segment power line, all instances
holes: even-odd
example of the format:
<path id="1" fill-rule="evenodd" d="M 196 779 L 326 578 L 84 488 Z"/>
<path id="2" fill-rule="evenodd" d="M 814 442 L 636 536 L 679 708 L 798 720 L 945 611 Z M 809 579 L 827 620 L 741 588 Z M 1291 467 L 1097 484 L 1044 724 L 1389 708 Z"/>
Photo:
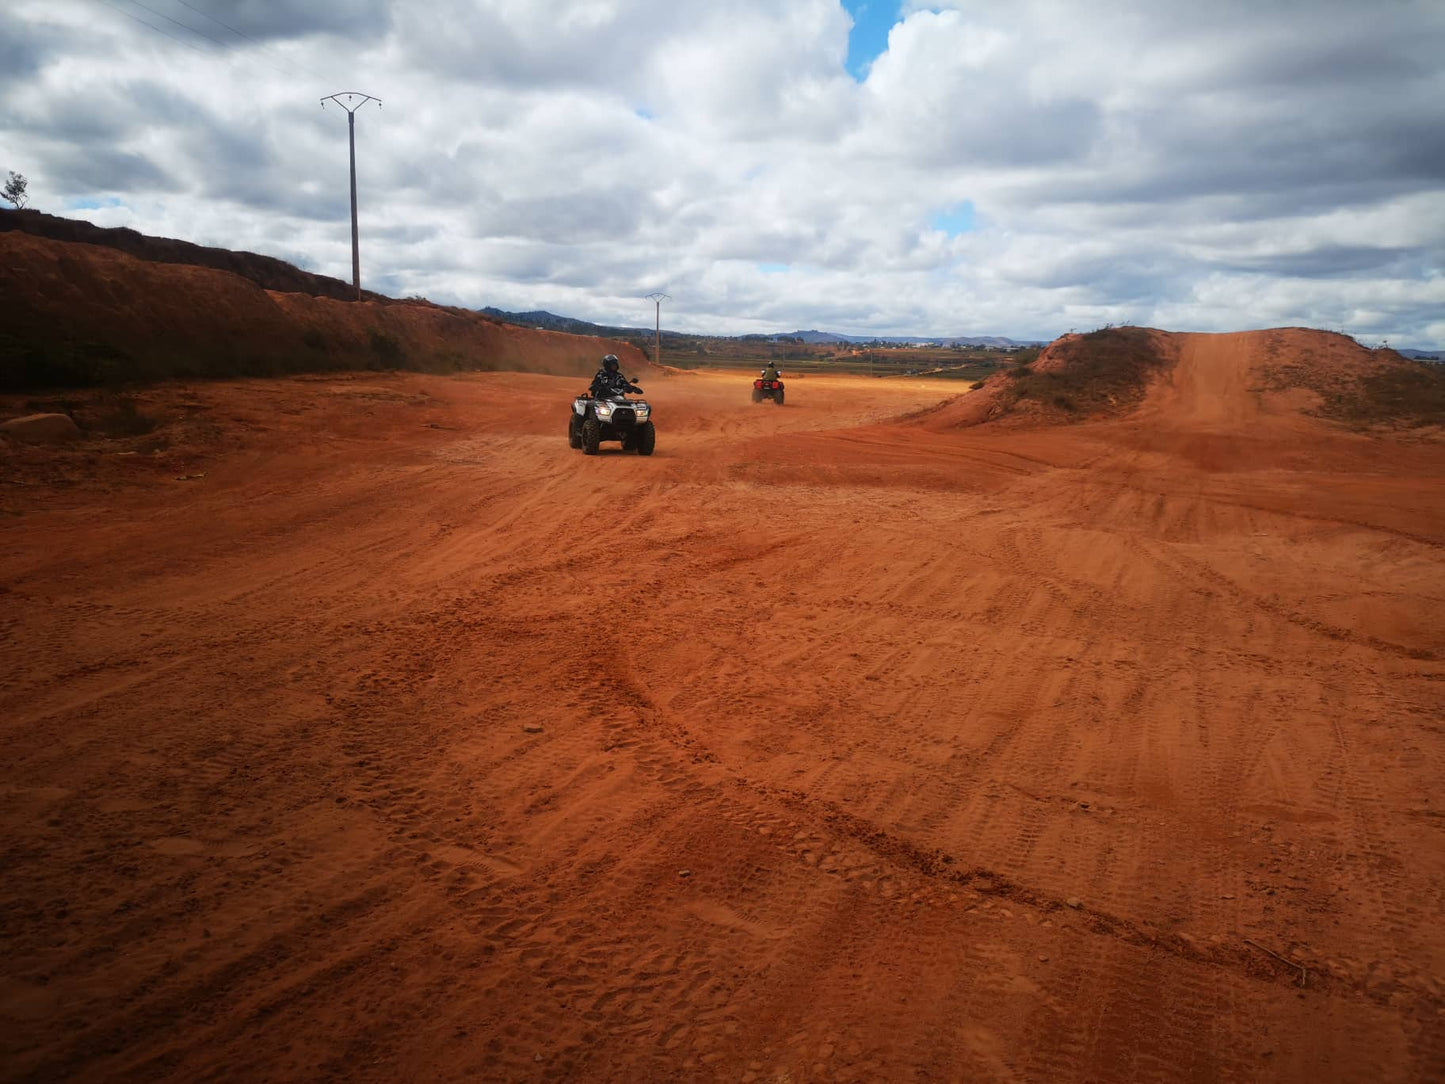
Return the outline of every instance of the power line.
<path id="1" fill-rule="evenodd" d="M 138 0 L 129 0 L 129 2 L 140 8 L 187 30 L 223 49 L 227 48 L 226 44 L 185 23 L 171 17 L 146 5 Z"/>
<path id="2" fill-rule="evenodd" d="M 98 0 L 102 3 L 121 14 L 171 40 L 203 55 L 212 55 L 212 51 L 199 47 L 193 42 L 185 40 L 107 0 Z M 231 57 L 246 55 L 233 52 L 231 46 L 189 25 L 155 10 L 136 0 L 128 0 L 133 4 L 197 35 L 214 44 Z M 320 81 L 323 77 L 293 65 L 291 71 L 285 71 L 260 56 L 248 57 L 284 76 L 293 77 L 298 74 Z"/>
<path id="3" fill-rule="evenodd" d="M 159 27 L 121 8 L 107 0 L 100 0 L 100 2 L 127 17 L 183 46 L 205 55 L 207 51 L 170 33 Z"/>
<path id="4" fill-rule="evenodd" d="M 184 0 L 175 0 L 175 2 L 226 29 L 264 50 L 270 44 L 262 41 L 236 28 L 214 16 L 196 7 Z M 284 58 L 278 58 L 295 72 L 320 81 L 322 77 L 315 72 L 301 67 Z"/>
<path id="5" fill-rule="evenodd" d="M 243 38 L 259 45 L 264 44 L 251 36 L 233 27 L 221 20 L 183 0 L 175 0 L 181 5 Z"/>

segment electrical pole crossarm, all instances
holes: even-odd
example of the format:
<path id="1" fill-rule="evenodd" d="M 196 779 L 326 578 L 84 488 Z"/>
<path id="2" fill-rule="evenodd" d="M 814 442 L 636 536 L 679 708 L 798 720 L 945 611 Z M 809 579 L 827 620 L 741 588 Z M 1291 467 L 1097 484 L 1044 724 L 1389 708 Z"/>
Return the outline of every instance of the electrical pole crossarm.
<path id="1" fill-rule="evenodd" d="M 373 96 L 358 92 L 343 91 L 321 98 L 323 109 L 326 101 L 331 101 L 345 109 L 349 112 L 353 112 L 363 106 L 369 101 L 376 101 L 379 107 L 383 101 Z M 343 102 L 341 98 L 348 99 Z"/>

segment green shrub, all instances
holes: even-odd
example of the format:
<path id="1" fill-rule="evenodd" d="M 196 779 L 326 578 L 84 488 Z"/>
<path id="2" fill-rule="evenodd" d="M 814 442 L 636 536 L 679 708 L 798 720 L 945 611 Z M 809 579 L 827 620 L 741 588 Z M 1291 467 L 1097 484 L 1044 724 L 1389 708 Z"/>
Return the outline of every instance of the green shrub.
<path id="1" fill-rule="evenodd" d="M 0 390 L 15 390 L 44 387 L 75 387 L 123 382 L 134 368 L 133 360 L 125 352 L 107 344 L 88 342 L 25 342 L 10 336 L 0 336 Z"/>
<path id="2" fill-rule="evenodd" d="M 372 329 L 369 333 L 369 339 L 371 351 L 376 358 L 387 366 L 396 367 L 402 366 L 405 361 L 405 353 L 399 342 L 391 335 L 379 329 Z"/>

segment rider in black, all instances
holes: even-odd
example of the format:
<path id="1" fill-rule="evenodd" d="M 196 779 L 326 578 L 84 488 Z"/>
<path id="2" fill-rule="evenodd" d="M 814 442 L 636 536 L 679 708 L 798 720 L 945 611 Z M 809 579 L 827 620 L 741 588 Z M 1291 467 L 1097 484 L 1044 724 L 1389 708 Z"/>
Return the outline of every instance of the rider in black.
<path id="1" fill-rule="evenodd" d="M 602 367 L 593 378 L 589 391 L 594 398 L 605 398 L 622 397 L 626 392 L 640 393 L 642 389 L 628 381 L 620 372 L 620 362 L 616 355 L 608 354 L 602 360 Z"/>

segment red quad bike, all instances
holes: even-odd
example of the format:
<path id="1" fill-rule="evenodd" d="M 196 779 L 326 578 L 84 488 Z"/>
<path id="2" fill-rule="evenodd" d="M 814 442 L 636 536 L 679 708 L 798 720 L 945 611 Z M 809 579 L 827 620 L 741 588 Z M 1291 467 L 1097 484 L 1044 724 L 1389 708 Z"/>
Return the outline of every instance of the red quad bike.
<path id="1" fill-rule="evenodd" d="M 753 381 L 751 396 L 752 402 L 757 403 L 761 402 L 765 399 L 771 399 L 780 407 L 784 402 L 784 384 L 780 379 L 768 380 L 759 377 Z"/>

